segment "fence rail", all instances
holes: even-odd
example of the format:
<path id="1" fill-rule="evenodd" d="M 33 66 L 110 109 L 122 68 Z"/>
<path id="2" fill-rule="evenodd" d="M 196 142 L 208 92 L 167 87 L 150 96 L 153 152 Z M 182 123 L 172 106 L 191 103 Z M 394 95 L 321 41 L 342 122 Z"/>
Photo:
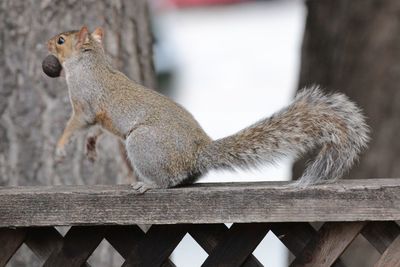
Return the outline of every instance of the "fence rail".
<path id="1" fill-rule="evenodd" d="M 296 257 L 290 266 L 345 266 L 340 257 L 357 236 L 362 235 L 381 255 L 375 266 L 400 266 L 400 227 L 395 221 L 400 219 L 400 179 L 381 179 L 377 180 L 344 180 L 337 183 L 296 189 L 287 183 L 266 182 L 261 183 L 207 184 L 163 190 L 152 190 L 142 195 L 137 195 L 127 186 L 73 186 L 0 188 L 0 266 L 4 266 L 24 242 L 45 266 L 88 266 L 87 260 L 103 239 L 109 242 L 125 260 L 124 266 L 176 266 L 168 258 L 187 232 L 209 255 L 202 266 L 263 266 L 252 253 L 257 246 L 270 230 Z M 66 225 L 72 226 L 64 237 L 53 226 Z M 147 232 L 142 231 L 136 224 L 153 224 Z M 326 222 L 316 230 L 309 222 Z M 229 229 L 224 223 L 234 223 Z"/>

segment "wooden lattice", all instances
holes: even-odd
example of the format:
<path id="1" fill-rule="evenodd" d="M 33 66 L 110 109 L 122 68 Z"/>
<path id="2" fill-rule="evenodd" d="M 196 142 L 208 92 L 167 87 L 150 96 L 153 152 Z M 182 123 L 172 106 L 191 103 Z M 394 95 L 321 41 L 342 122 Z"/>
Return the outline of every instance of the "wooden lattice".
<path id="1" fill-rule="evenodd" d="M 4 266 L 24 242 L 45 266 L 90 266 L 86 261 L 104 238 L 126 260 L 122 266 L 175 266 L 169 257 L 187 233 L 209 254 L 202 266 L 263 266 L 252 253 L 269 231 L 276 235 L 295 257 L 289 266 L 346 266 L 340 257 L 358 235 L 362 235 L 381 255 L 375 266 L 400 266 L 400 227 L 395 221 L 400 219 L 400 180 L 377 180 L 345 181 L 335 184 L 299 189 L 275 183 L 203 185 L 193 187 L 151 191 L 143 195 L 133 195 L 128 187 L 84 187 L 6 188 L 0 189 L 0 252 L 0 266 Z M 54 227 L 56 225 L 73 225 L 64 237 Z M 325 221 L 325 218 L 332 218 L 317 230 L 306 221 Z M 135 224 L 152 222 L 153 226 L 145 233 Z M 162 215 L 146 210 L 151 208 L 163 213 Z M 228 228 L 223 222 L 235 222 Z M 211 215 L 205 216 L 210 210 L 214 210 Z M 294 212 L 301 206 L 301 211 Z M 139 206 L 133 207 L 132 202 Z"/>

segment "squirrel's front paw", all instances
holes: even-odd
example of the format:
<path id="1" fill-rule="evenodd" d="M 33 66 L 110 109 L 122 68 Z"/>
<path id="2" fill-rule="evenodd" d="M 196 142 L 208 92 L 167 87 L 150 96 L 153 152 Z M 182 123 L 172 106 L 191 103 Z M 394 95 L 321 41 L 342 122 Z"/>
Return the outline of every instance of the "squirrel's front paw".
<path id="1" fill-rule="evenodd" d="M 57 147 L 55 153 L 55 161 L 58 163 L 62 162 L 66 156 L 66 151 L 64 147 Z"/>

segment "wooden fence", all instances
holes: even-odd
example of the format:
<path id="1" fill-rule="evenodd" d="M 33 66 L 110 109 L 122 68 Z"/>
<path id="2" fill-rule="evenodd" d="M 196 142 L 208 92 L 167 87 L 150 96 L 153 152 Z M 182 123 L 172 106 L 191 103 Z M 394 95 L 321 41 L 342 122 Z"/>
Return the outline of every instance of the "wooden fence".
<path id="1" fill-rule="evenodd" d="M 252 253 L 267 233 L 271 230 L 291 252 L 296 257 L 289 266 L 345 266 L 340 256 L 358 235 L 363 235 L 381 255 L 375 266 L 400 266 L 400 227 L 395 221 L 400 219 L 400 179 L 381 179 L 377 180 L 344 180 L 337 183 L 306 188 L 292 188 L 286 183 L 272 182 L 217 184 L 204 184 L 188 187 L 163 190 L 152 190 L 142 195 L 137 195 L 127 186 L 72 186 L 0 188 L 0 266 L 4 266 L 24 242 L 45 266 L 90 266 L 86 261 L 102 240 L 107 240 L 125 260 L 123 266 L 176 266 L 168 258 L 187 232 L 209 254 L 202 266 L 263 266 Z M 64 237 L 53 226 L 72 226 Z M 145 233 L 136 224 L 152 224 L 151 228 Z M 317 231 L 308 222 L 325 222 Z M 229 229 L 224 223 L 234 223 Z"/>

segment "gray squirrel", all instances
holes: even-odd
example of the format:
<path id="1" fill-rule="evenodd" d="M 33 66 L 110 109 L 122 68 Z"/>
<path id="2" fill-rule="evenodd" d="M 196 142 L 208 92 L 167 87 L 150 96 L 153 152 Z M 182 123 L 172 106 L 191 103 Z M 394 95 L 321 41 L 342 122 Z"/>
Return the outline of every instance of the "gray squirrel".
<path id="1" fill-rule="evenodd" d="M 72 138 L 75 132 L 97 125 L 122 139 L 125 143 L 127 154 L 139 181 L 132 186 L 140 194 L 151 188 L 167 188 L 191 183 L 208 171 L 214 169 L 244 169 L 275 161 L 280 158 L 288 156 L 296 158 L 309 151 L 319 149 L 315 159 L 309 164 L 298 183 L 303 186 L 333 181 L 341 177 L 353 164 L 362 150 L 366 148 L 369 138 L 369 129 L 359 108 L 343 94 L 323 94 L 317 87 L 301 90 L 290 105 L 268 118 L 263 119 L 233 135 L 213 141 L 188 111 L 170 99 L 131 80 L 108 63 L 103 47 L 104 30 L 100 27 L 90 34 L 85 26 L 79 30 L 66 32 L 57 35 L 48 41 L 48 50 L 57 58 L 65 72 L 73 112 L 62 135 L 57 144 L 56 153 L 57 157 L 65 157 L 65 146 Z"/>

